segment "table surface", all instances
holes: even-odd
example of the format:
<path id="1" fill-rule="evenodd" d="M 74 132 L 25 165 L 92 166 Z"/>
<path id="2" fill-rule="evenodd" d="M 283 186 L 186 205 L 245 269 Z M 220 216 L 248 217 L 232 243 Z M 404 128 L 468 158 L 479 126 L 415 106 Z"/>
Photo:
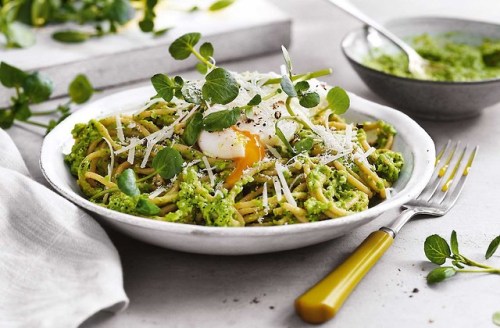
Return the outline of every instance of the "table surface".
<path id="1" fill-rule="evenodd" d="M 188 254 L 151 246 L 110 231 L 110 236 L 118 249 L 123 263 L 125 289 L 130 299 L 130 307 L 120 314 L 99 313 L 84 323 L 85 327 L 307 327 L 294 313 L 293 300 L 336 266 L 371 232 L 396 217 L 396 210 L 378 218 L 344 237 L 306 248 L 272 254 L 230 257 Z M 461 275 L 434 287 L 426 285 L 425 276 L 433 266 L 424 257 L 423 244 L 426 237 L 435 233 L 448 237 L 452 230 L 457 230 L 462 251 L 473 258 L 481 259 L 490 240 L 500 233 L 500 219 L 495 209 L 500 196 L 500 175 L 494 173 L 500 162 L 500 104 L 484 111 L 481 116 L 466 121 L 442 122 L 419 121 L 439 146 L 449 139 L 461 140 L 471 145 L 480 144 L 480 152 L 467 185 L 457 205 L 445 216 L 439 219 L 416 220 L 404 227 L 392 247 L 353 292 L 336 318 L 323 326 L 332 327 L 493 327 L 492 314 L 500 309 L 500 282 L 495 275 Z M 384 103 L 367 88 L 355 74 L 341 54 L 339 44 L 342 36 L 360 24 L 323 0 L 283 1 L 273 0 L 277 4 L 294 18 L 292 47 L 290 51 L 297 72 L 333 67 L 334 74 L 324 80 L 375 101 Z M 496 0 L 459 1 L 455 0 L 425 1 L 356 0 L 356 4 L 381 21 L 389 18 L 425 14 L 468 17 L 500 22 L 500 3 Z M 35 179 L 46 184 L 37 165 L 43 132 L 17 125 L 9 131 L 20 149 Z M 279 54 L 224 65 L 232 70 L 278 70 L 282 60 Z M 119 89 L 105 91 L 96 97 L 103 97 Z M 498 266 L 500 260 L 497 256 L 489 260 Z"/>

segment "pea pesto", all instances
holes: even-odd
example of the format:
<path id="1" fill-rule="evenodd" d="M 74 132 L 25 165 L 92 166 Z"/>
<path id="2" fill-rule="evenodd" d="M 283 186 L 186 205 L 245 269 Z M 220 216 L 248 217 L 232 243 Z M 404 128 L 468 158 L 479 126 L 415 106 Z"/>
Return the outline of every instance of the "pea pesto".
<path id="1" fill-rule="evenodd" d="M 500 77 L 500 40 L 494 40 L 484 39 L 480 45 L 472 45 L 463 43 L 455 42 L 450 39 L 451 33 L 438 36 L 431 36 L 427 34 L 423 34 L 412 38 L 411 42 L 417 52 L 431 64 L 428 70 L 429 80 L 440 81 L 474 81 L 491 79 Z M 410 78 L 417 78 L 408 71 L 408 62 L 406 56 L 402 53 L 396 54 L 378 54 L 370 57 L 365 60 L 364 64 L 374 69 L 393 75 Z"/>

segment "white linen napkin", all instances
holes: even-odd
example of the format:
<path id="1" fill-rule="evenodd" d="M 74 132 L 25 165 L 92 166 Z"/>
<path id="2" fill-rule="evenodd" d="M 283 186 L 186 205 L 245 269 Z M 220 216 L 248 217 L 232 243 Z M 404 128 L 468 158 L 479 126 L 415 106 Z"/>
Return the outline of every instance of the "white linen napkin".
<path id="1" fill-rule="evenodd" d="M 117 312 L 123 310 L 128 304 L 128 299 L 124 291 L 121 263 L 117 251 L 102 228 L 84 211 L 57 194 L 31 179 L 27 168 L 18 150 L 6 132 L 0 129 L 0 327 L 76 327 L 92 315 L 102 310 Z"/>

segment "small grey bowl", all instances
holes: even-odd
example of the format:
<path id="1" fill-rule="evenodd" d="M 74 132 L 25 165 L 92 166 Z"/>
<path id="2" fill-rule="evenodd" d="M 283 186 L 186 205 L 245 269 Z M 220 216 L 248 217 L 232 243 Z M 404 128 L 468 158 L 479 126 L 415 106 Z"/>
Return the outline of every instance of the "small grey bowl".
<path id="1" fill-rule="evenodd" d="M 483 109 L 500 102 L 500 78 L 486 80 L 466 82 L 448 82 L 419 80 L 399 77 L 375 70 L 364 65 L 363 62 L 373 50 L 374 43 L 378 43 L 377 47 L 385 52 L 392 53 L 399 51 L 396 47 L 383 37 L 377 38 L 378 35 L 370 35 L 369 30 L 365 27 L 353 31 L 346 35 L 341 44 L 343 52 L 353 68 L 364 82 L 370 89 L 392 105 L 412 116 L 435 120 L 454 120 L 468 118 L 480 114 Z M 417 17 L 394 20 L 384 25 L 399 37 L 405 38 L 420 35 L 424 33 L 431 35 L 441 35 L 449 32 L 453 32 L 449 39 L 474 45 L 480 44 L 484 38 L 496 39 L 500 40 L 500 25 L 490 23 L 451 18 L 431 17 Z M 367 36 L 371 38 L 372 42 L 367 42 Z"/>

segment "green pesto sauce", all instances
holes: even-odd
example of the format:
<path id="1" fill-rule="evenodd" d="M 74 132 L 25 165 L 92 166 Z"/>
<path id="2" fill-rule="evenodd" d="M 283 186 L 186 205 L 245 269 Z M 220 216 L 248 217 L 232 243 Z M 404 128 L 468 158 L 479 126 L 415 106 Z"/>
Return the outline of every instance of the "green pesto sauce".
<path id="1" fill-rule="evenodd" d="M 484 39 L 481 44 L 476 46 L 467 44 L 454 42 L 449 39 L 449 34 L 434 37 L 427 34 L 414 37 L 411 42 L 416 51 L 424 58 L 430 61 L 431 65 L 428 70 L 429 80 L 442 81 L 472 81 L 492 79 L 500 77 L 500 40 L 492 40 Z M 392 75 L 409 78 L 416 78 L 408 70 L 408 62 L 406 56 L 402 53 L 392 55 L 386 54 L 376 55 L 365 60 L 364 64 L 376 70 L 382 71 Z"/>

